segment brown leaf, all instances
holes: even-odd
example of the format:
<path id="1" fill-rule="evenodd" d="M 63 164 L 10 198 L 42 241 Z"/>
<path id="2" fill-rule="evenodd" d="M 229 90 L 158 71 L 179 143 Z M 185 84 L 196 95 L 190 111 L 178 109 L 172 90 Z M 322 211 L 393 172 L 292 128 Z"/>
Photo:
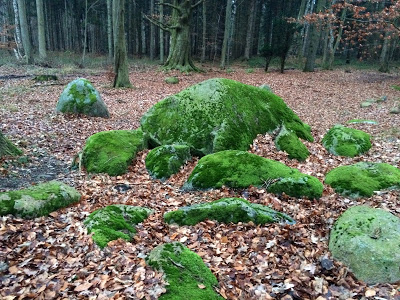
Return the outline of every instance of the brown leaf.
<path id="1" fill-rule="evenodd" d="M 81 292 L 89 289 L 92 285 L 93 284 L 88 282 L 83 284 L 82 284 L 76 287 L 75 287 L 74 291 L 77 292 Z"/>

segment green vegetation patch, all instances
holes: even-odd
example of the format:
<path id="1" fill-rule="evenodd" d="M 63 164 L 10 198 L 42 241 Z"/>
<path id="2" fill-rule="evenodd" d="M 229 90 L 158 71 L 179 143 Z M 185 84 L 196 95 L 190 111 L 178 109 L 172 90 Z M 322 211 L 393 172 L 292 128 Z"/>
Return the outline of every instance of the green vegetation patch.
<path id="1" fill-rule="evenodd" d="M 214 287 L 218 286 L 218 282 L 216 278 L 203 262 L 201 257 L 183 245 L 177 242 L 173 242 L 157 246 L 150 253 L 146 260 L 149 265 L 165 274 L 165 278 L 168 283 L 166 287 L 167 292 L 158 299 L 167 300 L 195 299 L 220 300 L 224 299 L 214 291 Z"/>
<path id="2" fill-rule="evenodd" d="M 58 112 L 76 114 L 81 114 L 96 117 L 104 117 L 108 118 L 109 114 L 108 110 L 99 93 L 87 79 L 79 78 L 69 83 L 60 96 L 57 104 L 56 111 Z"/>
<path id="3" fill-rule="evenodd" d="M 355 206 L 348 209 L 341 215 L 332 228 L 330 235 L 329 248 L 332 253 L 333 257 L 339 260 L 348 266 L 354 273 L 357 278 L 364 281 L 368 284 L 387 283 L 393 283 L 400 280 L 400 218 L 386 211 L 365 206 Z"/>
<path id="4" fill-rule="evenodd" d="M 0 132 L 0 158 L 2 158 L 4 156 L 17 156 L 22 154 L 23 152 L 19 149 L 11 142 Z"/>
<path id="5" fill-rule="evenodd" d="M 278 194 L 284 193 L 294 197 L 307 197 L 311 199 L 318 198 L 322 195 L 323 187 L 322 183 L 316 178 L 299 172 L 297 169 L 291 168 L 282 163 L 255 155 L 244 151 L 231 150 L 227 150 L 208 155 L 200 159 L 184 186 L 187 189 L 198 189 L 221 188 L 223 185 L 234 188 L 246 188 L 251 185 L 260 187 L 263 186 L 270 192 Z"/>
<path id="6" fill-rule="evenodd" d="M 298 160 L 303 161 L 309 156 L 309 152 L 307 148 L 299 139 L 296 134 L 292 131 L 287 130 L 284 125 L 283 125 L 279 133 L 275 139 L 275 144 L 278 150 L 285 150 L 288 154 L 289 158 Z"/>
<path id="7" fill-rule="evenodd" d="M 34 218 L 48 215 L 48 214 L 61 208 L 66 207 L 71 204 L 79 201 L 81 196 L 75 189 L 63 183 L 55 181 L 50 181 L 50 182 L 39 184 L 26 189 L 19 190 L 0 193 L 0 215 L 3 216 L 9 214 L 23 218 Z"/>
<path id="8" fill-rule="evenodd" d="M 378 123 L 377 121 L 364 119 L 353 119 L 348 121 L 345 123 L 352 124 L 366 124 L 377 125 Z"/>
<path id="9" fill-rule="evenodd" d="M 389 188 L 400 188 L 400 169 L 388 164 L 384 163 L 360 162 L 355 164 L 336 168 L 327 173 L 325 182 L 335 188 L 335 191 L 346 196 L 357 197 L 365 196 L 369 197 L 373 195 L 374 191 L 377 191 Z"/>
<path id="10" fill-rule="evenodd" d="M 168 84 L 177 84 L 179 83 L 179 79 L 176 77 L 167 77 L 166 79 L 165 77 L 165 82 Z"/>
<path id="11" fill-rule="evenodd" d="M 85 220 L 84 223 L 87 228 L 89 233 L 93 232 L 93 240 L 101 249 L 107 246 L 108 242 L 119 238 L 130 241 L 136 232 L 135 225 L 142 222 L 152 213 L 152 210 L 147 208 L 118 204 L 120 205 L 110 205 L 92 212 Z"/>
<path id="12" fill-rule="evenodd" d="M 164 179 L 168 178 L 173 174 L 177 173 L 182 165 L 187 161 L 191 159 L 190 147 L 185 145 L 167 145 L 161 146 L 151 150 L 148 154 L 145 161 L 146 166 L 151 176 L 160 179 Z"/>
<path id="13" fill-rule="evenodd" d="M 54 81 L 58 80 L 58 77 L 55 75 L 38 75 L 33 78 L 34 81 L 42 82 L 47 81 Z"/>
<path id="14" fill-rule="evenodd" d="M 180 208 L 178 210 L 169 212 L 164 214 L 164 218 L 167 223 L 176 223 L 180 225 L 194 225 L 206 219 L 215 220 L 225 223 L 252 222 L 256 224 L 263 224 L 277 222 L 285 222 L 289 224 L 295 224 L 294 220 L 285 214 L 276 211 L 264 205 L 251 203 L 245 199 L 237 198 L 225 198 L 208 203 L 197 204 Z"/>
<path id="15" fill-rule="evenodd" d="M 141 129 L 140 128 L 136 130 L 116 130 L 99 132 L 89 137 L 83 150 L 82 155 L 82 163 L 88 172 L 93 173 L 107 173 L 112 176 L 120 175 L 126 173 L 128 167 L 136 156 L 136 154 L 147 147 L 146 139 Z"/>
<path id="16" fill-rule="evenodd" d="M 271 132 L 285 124 L 286 129 L 295 133 L 298 137 L 309 141 L 313 140 L 309 126 L 301 121 L 297 115 L 284 103 L 282 99 L 267 90 L 247 85 L 228 79 L 209 79 L 186 89 L 155 104 L 141 119 L 142 130 L 149 135 L 151 145 L 155 147 L 161 145 L 184 144 L 190 146 L 192 154 L 202 156 L 219 151 L 231 149 L 238 150 L 247 150 L 252 143 L 257 134 Z"/>
<path id="17" fill-rule="evenodd" d="M 370 135 L 369 135 L 363 131 L 345 127 L 341 125 L 334 125 L 325 135 L 322 140 L 323 146 L 331 153 L 335 155 L 342 156 L 353 157 L 359 155 L 368 151 L 371 147 Z"/>

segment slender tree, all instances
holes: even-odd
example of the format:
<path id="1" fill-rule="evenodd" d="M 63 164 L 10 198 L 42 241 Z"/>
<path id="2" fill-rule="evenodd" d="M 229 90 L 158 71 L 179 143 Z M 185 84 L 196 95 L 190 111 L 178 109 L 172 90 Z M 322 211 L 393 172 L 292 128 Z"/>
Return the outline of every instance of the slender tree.
<path id="1" fill-rule="evenodd" d="M 232 20 L 231 21 L 232 13 L 232 0 L 227 0 L 226 10 L 225 17 L 225 23 L 224 36 L 221 53 L 221 61 L 220 65 L 221 69 L 225 69 L 226 67 L 229 54 L 228 51 L 228 45 L 231 34 Z"/>
<path id="2" fill-rule="evenodd" d="M 45 32 L 45 21 L 43 7 L 43 0 L 36 0 L 37 15 L 38 27 L 38 37 L 39 51 L 39 55 L 41 60 L 45 60 L 47 57 L 46 47 Z"/>
<path id="3" fill-rule="evenodd" d="M 164 55 L 164 50 L 165 52 L 164 45 L 164 31 L 160 26 L 159 29 L 159 38 L 160 56 L 160 61 L 163 65 L 165 60 Z M 164 0 L 160 0 L 159 3 L 160 3 L 159 8 L 159 21 L 161 25 L 164 21 L 164 6 L 163 4 Z"/>
<path id="4" fill-rule="evenodd" d="M 26 5 L 25 0 L 18 0 L 18 8 L 20 27 L 21 28 L 22 44 L 24 49 L 26 61 L 29 64 L 33 64 L 34 62 L 32 47 L 30 40 L 29 30 L 28 25 L 26 11 Z"/>
<path id="5" fill-rule="evenodd" d="M 113 48 L 114 50 L 113 43 L 113 35 L 112 12 L 112 0 L 107 0 L 107 32 L 108 52 L 108 58 L 111 63 L 113 56 Z"/>
<path id="6" fill-rule="evenodd" d="M 246 38 L 246 42 L 245 46 L 244 57 L 245 60 L 249 60 L 251 52 L 253 36 L 254 34 L 254 22 L 256 10 L 255 9 L 256 4 L 256 0 L 251 0 L 250 3 L 247 31 Z"/>

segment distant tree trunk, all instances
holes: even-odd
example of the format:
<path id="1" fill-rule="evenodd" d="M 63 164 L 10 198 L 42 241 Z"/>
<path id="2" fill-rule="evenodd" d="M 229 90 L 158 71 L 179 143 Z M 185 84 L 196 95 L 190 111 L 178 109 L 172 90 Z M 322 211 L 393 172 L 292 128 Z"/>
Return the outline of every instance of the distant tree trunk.
<path id="1" fill-rule="evenodd" d="M 164 64 L 164 59 L 165 61 L 164 54 L 165 49 L 164 44 L 164 31 L 160 26 L 159 30 L 159 34 L 160 60 L 161 63 Z M 164 5 L 163 7 L 164 0 L 159 0 L 159 22 L 162 23 L 164 22 Z"/>
<path id="2" fill-rule="evenodd" d="M 19 21 L 19 16 L 17 0 L 13 0 L 14 19 L 15 21 L 15 33 L 16 49 L 14 49 L 14 53 L 16 57 L 18 60 L 22 59 L 23 45 L 22 47 L 21 36 Z"/>
<path id="3" fill-rule="evenodd" d="M 20 155 L 22 152 L 15 146 L 0 132 L 0 158 L 4 156 L 13 156 Z"/>
<path id="4" fill-rule="evenodd" d="M 150 27 L 150 47 L 149 52 L 150 56 L 150 60 L 154 60 L 155 54 L 155 27 L 151 22 Z M 150 14 L 153 15 L 154 15 L 154 0 L 150 0 Z"/>
<path id="5" fill-rule="evenodd" d="M 84 32 L 83 45 L 83 49 L 81 63 L 83 66 L 85 63 L 85 59 L 87 44 L 87 27 L 88 5 L 88 0 L 85 0 L 85 8 L 84 25 Z"/>
<path id="6" fill-rule="evenodd" d="M 244 54 L 244 58 L 245 60 L 249 60 L 250 56 L 250 52 L 251 52 L 254 27 L 255 9 L 255 5 L 256 1 L 255 0 L 251 0 L 250 3 L 250 9 L 249 13 L 247 30 L 246 41 Z"/>
<path id="7" fill-rule="evenodd" d="M 22 42 L 24 49 L 26 61 L 29 65 L 34 63 L 33 53 L 31 44 L 30 39 L 28 25 L 27 19 L 26 10 L 25 0 L 18 0 L 18 5 L 19 19 L 21 30 Z"/>
<path id="8" fill-rule="evenodd" d="M 45 60 L 47 57 L 46 47 L 45 32 L 45 26 L 44 22 L 45 22 L 43 7 L 43 0 L 36 0 L 37 15 L 38 27 L 38 37 L 39 51 L 39 55 L 41 60 Z"/>
<path id="9" fill-rule="evenodd" d="M 125 4 L 125 0 L 114 0 L 113 15 L 116 18 L 112 21 L 115 25 L 114 28 L 116 29 L 115 44 L 114 67 L 115 77 L 113 87 L 132 87 L 129 78 L 129 71 L 128 66 L 126 45 L 125 36 L 124 24 Z"/>
<path id="10" fill-rule="evenodd" d="M 108 46 L 108 58 L 111 63 L 113 56 L 113 48 L 114 50 L 113 43 L 113 34 L 112 15 L 112 8 L 111 1 L 113 0 L 107 0 L 107 28 Z"/>
<path id="11" fill-rule="evenodd" d="M 380 65 L 378 70 L 381 72 L 386 73 L 390 72 L 389 71 L 389 52 L 391 41 L 390 37 L 391 33 L 392 32 L 386 31 L 382 48 L 379 61 Z"/>
<path id="12" fill-rule="evenodd" d="M 206 1 L 203 1 L 202 10 L 202 47 L 201 58 L 201 62 L 203 62 L 205 61 L 206 53 L 206 31 L 207 25 L 206 21 L 207 16 L 206 7 Z"/>
<path id="13" fill-rule="evenodd" d="M 261 51 L 261 50 L 264 46 L 265 42 L 265 34 L 264 29 L 266 21 L 266 13 L 267 11 L 265 3 L 262 3 L 261 10 L 261 14 L 259 26 L 258 44 L 257 47 L 257 55 L 260 55 Z"/>
<path id="14" fill-rule="evenodd" d="M 225 69 L 227 64 L 227 58 L 229 55 L 228 50 L 228 46 L 232 23 L 231 25 L 232 9 L 232 0 L 227 0 L 227 4 L 225 16 L 225 23 L 224 36 L 222 48 L 221 53 L 221 63 L 220 65 L 221 69 Z"/>

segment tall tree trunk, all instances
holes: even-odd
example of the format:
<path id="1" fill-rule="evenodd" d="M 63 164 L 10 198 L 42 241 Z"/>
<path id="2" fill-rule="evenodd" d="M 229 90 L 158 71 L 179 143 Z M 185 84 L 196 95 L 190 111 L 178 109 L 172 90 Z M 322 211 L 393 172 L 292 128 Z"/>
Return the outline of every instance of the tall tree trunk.
<path id="1" fill-rule="evenodd" d="M 44 22 L 45 22 L 44 16 L 43 5 L 43 0 L 36 0 L 37 15 L 38 27 L 38 37 L 39 51 L 39 55 L 41 60 L 45 60 L 47 57 L 46 47 L 45 34 L 45 26 Z"/>
<path id="2" fill-rule="evenodd" d="M 206 1 L 203 1 L 202 10 L 202 47 L 201 58 L 201 62 L 204 62 L 206 57 L 206 33 L 207 25 L 206 20 L 207 15 L 206 6 Z"/>
<path id="3" fill-rule="evenodd" d="M 0 158 L 2 158 L 4 156 L 14 156 L 22 154 L 22 151 L 20 150 L 15 146 L 0 132 Z"/>
<path id="4" fill-rule="evenodd" d="M 266 21 L 266 11 L 267 13 L 266 5 L 265 3 L 261 3 L 261 13 L 259 27 L 258 40 L 257 51 L 257 55 L 260 55 L 261 51 L 261 50 L 264 46 L 265 42 L 265 34 L 264 29 Z"/>
<path id="5" fill-rule="evenodd" d="M 164 31 L 161 27 L 159 30 L 159 34 L 160 60 L 161 63 L 164 64 L 165 57 L 164 56 L 165 47 L 164 46 Z M 159 0 L 159 22 L 162 23 L 163 23 L 164 19 L 164 5 L 163 7 L 164 0 Z"/>
<path id="6" fill-rule="evenodd" d="M 229 55 L 228 50 L 228 46 L 232 23 L 231 25 L 232 9 L 232 0 L 227 0 L 227 4 L 225 18 L 225 23 L 224 36 L 222 48 L 221 53 L 221 63 L 220 65 L 221 69 L 225 69 L 227 64 L 227 58 Z"/>
<path id="7" fill-rule="evenodd" d="M 19 22 L 19 12 L 18 7 L 17 0 L 13 0 L 14 19 L 15 21 L 15 33 L 16 49 L 14 49 L 14 53 L 17 59 L 19 60 L 22 58 L 23 54 L 23 48 L 21 38 L 21 34 Z"/>
<path id="8" fill-rule="evenodd" d="M 85 58 L 87 46 L 87 27 L 88 7 L 88 0 L 85 0 L 85 8 L 84 25 L 84 32 L 83 45 L 83 49 L 81 63 L 83 67 L 85 63 Z"/>
<path id="9" fill-rule="evenodd" d="M 113 42 L 113 36 L 112 17 L 112 5 L 111 1 L 113 0 L 107 0 L 107 31 L 108 51 L 108 58 L 111 63 L 113 56 L 113 49 L 114 51 Z"/>
<path id="10" fill-rule="evenodd" d="M 149 52 L 150 56 L 150 60 L 153 61 L 155 56 L 155 27 L 151 22 L 150 27 L 150 47 Z M 154 15 L 154 0 L 150 0 L 150 14 L 153 15 Z"/>
<path id="11" fill-rule="evenodd" d="M 381 72 L 388 73 L 389 71 L 389 56 L 390 58 L 389 52 L 391 41 L 390 37 L 391 33 L 392 32 L 386 31 L 382 48 L 379 61 L 380 65 L 378 70 Z"/>
<path id="12" fill-rule="evenodd" d="M 250 3 L 250 7 L 248 21 L 247 31 L 245 49 L 244 54 L 244 58 L 245 60 L 249 60 L 250 56 L 250 52 L 251 52 L 254 27 L 255 9 L 255 5 L 256 1 L 255 0 L 251 0 Z"/>
<path id="13" fill-rule="evenodd" d="M 125 0 L 114 0 L 114 7 L 113 7 L 116 11 L 113 12 L 114 18 L 113 23 L 115 24 L 114 28 L 116 29 L 115 48 L 114 65 L 114 69 L 115 75 L 113 87 L 132 87 L 129 78 L 129 71 L 128 66 L 126 45 L 124 25 L 125 4 Z"/>

